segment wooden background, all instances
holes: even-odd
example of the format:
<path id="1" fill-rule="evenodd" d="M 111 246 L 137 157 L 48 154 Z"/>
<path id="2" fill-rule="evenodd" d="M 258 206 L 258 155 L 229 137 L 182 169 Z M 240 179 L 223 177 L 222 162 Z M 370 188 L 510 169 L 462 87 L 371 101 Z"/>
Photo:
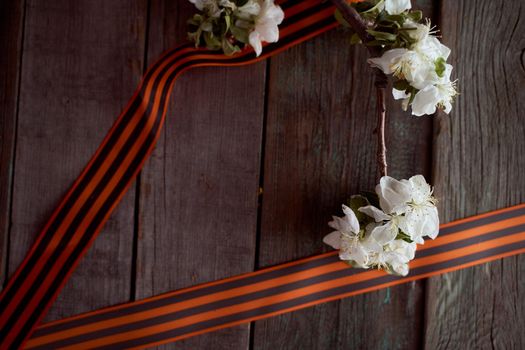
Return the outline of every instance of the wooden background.
<path id="1" fill-rule="evenodd" d="M 244 68 L 200 69 L 185 74 L 175 88 L 170 111 L 159 144 L 132 190 L 128 193 L 48 314 L 49 321 L 101 307 L 133 300 L 326 251 L 321 240 L 329 231 L 326 222 L 350 193 L 372 188 L 376 184 L 373 88 L 364 48 L 350 48 L 348 36 L 341 30 L 334 30 L 266 61 Z M 35 236 L 74 179 L 78 175 L 133 92 L 146 66 L 164 50 L 185 40 L 185 22 L 193 10 L 186 0 L 0 0 L 0 282 L 4 283 L 23 258 Z M 392 102 L 388 119 L 388 141 L 391 175 L 404 178 L 421 172 L 435 184 L 443 222 L 525 202 L 525 7 L 522 0 L 426 0 L 417 2 L 442 28 L 443 41 L 451 47 L 461 94 L 451 116 L 412 118 Z M 423 281 L 415 282 L 200 336 L 160 348 L 201 349 L 525 349 L 525 256 L 518 256 Z"/>

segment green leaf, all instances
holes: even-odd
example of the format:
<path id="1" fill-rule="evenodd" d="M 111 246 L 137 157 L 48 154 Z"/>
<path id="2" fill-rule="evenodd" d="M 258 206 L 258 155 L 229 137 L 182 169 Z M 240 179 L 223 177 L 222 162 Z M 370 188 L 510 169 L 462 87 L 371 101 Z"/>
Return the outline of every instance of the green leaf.
<path id="1" fill-rule="evenodd" d="M 200 25 L 204 20 L 203 16 L 199 14 L 195 14 L 194 16 L 189 19 L 188 19 L 187 23 L 190 25 L 196 26 L 196 27 L 200 26 Z"/>
<path id="2" fill-rule="evenodd" d="M 410 237 L 410 236 L 403 232 L 404 231 L 399 230 L 398 234 L 395 239 L 400 239 L 409 243 L 412 243 L 413 241 Z"/>
<path id="3" fill-rule="evenodd" d="M 405 20 L 405 17 L 402 15 L 401 14 L 397 15 L 392 15 L 386 14 L 383 18 L 382 16 L 382 20 L 389 22 L 391 22 L 403 24 Z"/>
<path id="4" fill-rule="evenodd" d="M 422 20 L 423 16 L 423 12 L 419 10 L 414 10 L 416 11 L 411 11 L 406 14 L 406 16 L 415 22 L 418 22 Z"/>
<path id="5" fill-rule="evenodd" d="M 437 74 L 440 78 L 444 77 L 444 75 L 446 68 L 446 61 L 443 57 L 439 57 L 435 62 L 435 70 Z"/>
<path id="6" fill-rule="evenodd" d="M 406 93 L 410 95 L 410 96 L 409 100 L 408 105 L 411 105 L 415 97 L 415 96 L 419 90 L 411 86 L 410 86 L 406 92 Z"/>
<path id="7" fill-rule="evenodd" d="M 348 205 L 352 210 L 355 214 L 360 224 L 368 223 L 370 220 L 368 216 L 358 211 L 359 208 L 366 206 L 370 204 L 366 197 L 365 197 L 361 195 L 353 195 L 352 197 L 351 195 Z"/>
<path id="8" fill-rule="evenodd" d="M 249 0 L 236 0 L 235 3 L 238 7 L 241 7 L 245 5 L 248 1 Z"/>
<path id="9" fill-rule="evenodd" d="M 231 24 L 231 17 L 229 15 L 225 15 L 224 18 L 226 26 L 226 28 L 224 32 L 226 33 L 230 28 Z"/>
<path id="10" fill-rule="evenodd" d="M 247 29 L 240 28 L 234 25 L 234 26 L 231 27 L 230 30 L 235 39 L 242 43 L 247 44 L 249 41 L 249 33 Z"/>
<path id="11" fill-rule="evenodd" d="M 376 40 L 391 41 L 395 41 L 397 37 L 397 35 L 395 34 L 384 32 L 377 31 L 373 30 L 367 30 L 367 32 L 373 36 Z"/>
<path id="12" fill-rule="evenodd" d="M 361 195 L 365 197 L 371 205 L 376 206 L 374 207 L 380 208 L 379 198 L 377 194 L 375 192 L 367 191 L 360 191 Z"/>
<path id="13" fill-rule="evenodd" d="M 204 35 L 203 35 L 205 43 L 207 48 L 211 50 L 217 50 L 221 48 L 221 42 L 213 33 L 209 32 L 204 32 Z"/>
<path id="14" fill-rule="evenodd" d="M 353 5 L 356 9 L 361 15 L 368 15 L 373 16 L 375 17 L 380 11 L 379 9 L 381 4 L 385 1 L 383 0 L 378 0 L 380 1 L 374 0 L 376 1 L 365 1 L 354 3 Z"/>
<path id="15" fill-rule="evenodd" d="M 350 39 L 350 44 L 353 45 L 359 44 L 362 43 L 362 42 L 358 34 L 357 33 L 353 33 Z"/>
<path id="16" fill-rule="evenodd" d="M 398 80 L 393 83 L 393 87 L 398 90 L 405 91 L 410 88 L 410 87 L 409 83 L 405 80 Z"/>
<path id="17" fill-rule="evenodd" d="M 225 54 L 226 55 L 230 56 L 236 53 L 241 51 L 239 47 L 238 46 L 231 43 L 228 39 L 224 38 L 222 40 L 222 48 Z"/>

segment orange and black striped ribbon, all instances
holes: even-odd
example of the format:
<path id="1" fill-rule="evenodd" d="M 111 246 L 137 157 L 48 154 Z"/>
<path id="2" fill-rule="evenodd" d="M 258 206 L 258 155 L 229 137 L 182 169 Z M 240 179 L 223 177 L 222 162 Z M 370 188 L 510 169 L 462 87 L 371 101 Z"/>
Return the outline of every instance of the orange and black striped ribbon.
<path id="1" fill-rule="evenodd" d="M 280 28 L 281 39 L 277 43 L 266 45 L 263 55 L 256 58 L 252 50 L 246 50 L 234 56 L 229 57 L 217 52 L 194 48 L 190 45 L 178 47 L 168 52 L 149 68 L 136 92 L 125 109 L 115 123 L 97 151 L 40 233 L 25 259 L 10 280 L 0 296 L 0 348 L 19 348 L 37 325 L 88 248 L 96 237 L 101 228 L 130 185 L 154 146 L 164 121 L 169 97 L 175 80 L 184 70 L 201 66 L 229 66 L 249 64 L 275 54 L 332 28 L 338 25 L 333 18 L 333 8 L 330 3 L 319 0 L 298 1 L 288 0 L 280 2 L 286 17 Z"/>
<path id="2" fill-rule="evenodd" d="M 523 206 L 444 226 L 440 238 L 425 245 L 412 265 L 411 275 L 404 278 L 390 276 L 380 272 L 349 269 L 332 253 L 225 280 L 91 313 L 42 326 L 29 338 L 70 275 L 129 186 L 153 148 L 164 121 L 169 97 L 175 80 L 184 70 L 201 66 L 229 66 L 249 64 L 268 57 L 337 26 L 330 3 L 319 0 L 281 1 L 286 17 L 280 28 L 281 38 L 278 43 L 267 45 L 261 57 L 256 58 L 250 49 L 231 57 L 186 45 L 169 51 L 150 67 L 134 95 L 92 158 L 39 235 L 25 259 L 10 280 L 0 296 L 0 349 L 27 347 L 32 348 L 130 348 L 163 343 L 235 324 L 289 311 L 326 301 L 444 272 L 522 252 L 525 246 Z"/>
<path id="3" fill-rule="evenodd" d="M 354 269 L 339 260 L 336 252 L 316 256 L 219 281 L 188 288 L 139 301 L 108 308 L 43 325 L 38 328 L 26 345 L 26 349 L 118 349 L 141 348 L 178 340 L 219 329 L 292 311 L 332 300 L 363 293 L 483 263 L 500 258 L 525 252 L 525 204 L 443 225 L 438 238 L 419 247 L 415 259 L 411 262 L 409 275 L 405 277 L 393 276 L 377 270 Z"/>

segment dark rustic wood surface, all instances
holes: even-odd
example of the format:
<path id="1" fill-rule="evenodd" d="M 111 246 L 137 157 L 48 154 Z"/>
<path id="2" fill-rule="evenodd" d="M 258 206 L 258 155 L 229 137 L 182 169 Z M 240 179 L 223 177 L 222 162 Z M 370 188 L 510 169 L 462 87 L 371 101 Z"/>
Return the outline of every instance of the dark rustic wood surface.
<path id="1" fill-rule="evenodd" d="M 72 2 L 33 0 L 25 3 L 20 80 L 15 156 L 13 166 L 12 202 L 10 215 L 8 272 L 12 273 L 21 262 L 39 230 L 61 198 L 95 151 L 108 129 L 129 99 L 142 74 L 142 62 L 144 55 L 144 34 L 147 9 L 145 2 L 86 0 Z M 132 249 L 134 226 L 134 191 L 130 190 L 62 292 L 46 319 L 51 320 L 129 300 L 131 283 Z"/>
<path id="2" fill-rule="evenodd" d="M 0 231 L 0 285 L 4 283 L 6 273 L 8 252 L 7 246 L 8 242 L 10 205 L 11 198 L 14 150 L 15 144 L 16 122 L 20 65 L 24 10 L 23 2 L 0 1 L 0 52 L 3 52 L 0 56 Z"/>
<path id="3" fill-rule="evenodd" d="M 348 47 L 348 36 L 341 30 L 334 30 L 266 61 L 249 67 L 194 70 L 185 74 L 175 88 L 168 117 L 161 139 L 135 186 L 124 199 L 54 305 L 47 319 L 61 318 L 103 306 L 141 298 L 326 251 L 320 239 L 329 232 L 326 223 L 350 194 L 375 186 L 374 92 L 364 49 Z M 0 1 L 0 199 L 0 283 L 14 271 L 55 205 L 81 170 L 132 93 L 145 67 L 166 49 L 184 40 L 186 21 L 193 6 L 184 0 L 52 1 L 34 0 Z M 433 18 L 440 19 L 445 43 L 451 46 L 462 93 L 451 117 L 412 118 L 391 101 L 387 133 L 391 176 L 408 177 L 419 172 L 433 178 L 443 220 L 447 221 L 525 201 L 525 126 L 524 11 L 520 1 L 486 0 L 475 2 L 442 0 L 439 9 L 428 0 L 417 2 Z M 424 281 L 414 282 L 158 347 L 165 349 L 390 349 L 525 348 L 525 257 L 515 257 Z"/>
<path id="4" fill-rule="evenodd" d="M 454 51 L 453 62 L 456 68 L 455 76 L 460 79 L 460 94 L 452 117 L 441 116 L 435 120 L 434 177 L 442 218 L 447 221 L 525 202 L 525 7 L 522 1 L 493 0 L 472 2 L 451 0 L 444 0 L 442 6 L 442 21 L 443 41 Z M 525 349 L 525 256 L 521 255 L 432 278 L 428 282 L 426 309 L 426 347 L 430 349 Z"/>

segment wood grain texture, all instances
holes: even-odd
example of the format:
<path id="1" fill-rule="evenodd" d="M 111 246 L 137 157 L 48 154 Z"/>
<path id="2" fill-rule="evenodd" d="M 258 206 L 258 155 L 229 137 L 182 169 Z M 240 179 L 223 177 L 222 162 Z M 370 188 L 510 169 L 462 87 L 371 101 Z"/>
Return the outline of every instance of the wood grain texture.
<path id="1" fill-rule="evenodd" d="M 464 1 L 444 0 L 442 7 L 442 29 L 444 42 L 453 49 L 454 76 L 459 79 L 461 94 L 450 117 L 442 116 L 436 120 L 434 176 L 442 219 L 446 221 L 525 202 L 525 117 L 525 64 L 524 60 L 525 38 L 525 6 L 521 0 L 504 1 L 484 0 L 473 3 Z M 521 255 L 429 279 L 426 312 L 426 349 L 525 349 L 525 256 Z"/>
<path id="2" fill-rule="evenodd" d="M 367 54 L 363 47 L 349 48 L 347 32 L 332 31 L 271 59 L 269 100 L 268 107 L 259 263 L 262 267 L 330 250 L 322 243 L 322 237 L 330 231 L 327 225 L 331 215 L 340 212 L 340 206 L 350 195 L 374 188 L 376 181 L 376 139 L 373 133 L 376 125 L 373 79 L 366 62 Z M 322 305 L 269 319 L 255 322 L 254 349 L 418 349 L 421 340 L 419 331 L 422 318 L 423 291 L 420 283 L 412 283 Z M 428 119 L 411 119 L 390 102 L 388 129 L 389 160 L 393 176 L 408 177 L 416 172 L 427 173 L 431 125 Z"/>
<path id="3" fill-rule="evenodd" d="M 79 174 L 130 97 L 141 75 L 142 60 L 144 55 L 145 1 L 51 1 L 30 0 L 27 2 L 19 113 L 10 238 L 9 270 L 11 274 L 24 257 L 34 238 L 58 203 L 67 188 Z M 57 319 L 101 307 L 129 300 L 133 233 L 134 192 L 130 190 L 102 232 L 65 287 L 48 315 L 47 319 Z"/>
<path id="4" fill-rule="evenodd" d="M 246 67 L 198 69 L 184 73 L 175 85 L 170 107 L 160 141 L 141 175 L 136 297 L 143 298 L 176 289 L 252 271 L 254 267 L 261 144 L 264 104 L 265 62 Z M 150 22 L 149 57 L 155 58 L 165 50 L 185 41 L 186 21 L 195 10 L 189 2 L 165 0 L 152 2 Z M 249 325 L 247 324 L 159 347 L 168 349 L 247 349 L 249 344 Z"/>
<path id="5" fill-rule="evenodd" d="M 24 21 L 24 1 L 0 1 L 0 52 L 3 52 L 0 56 L 0 291 L 5 280 L 6 266 L 8 251 L 7 247 L 8 241 L 9 219 L 14 158 L 15 136 L 19 82 L 20 62 L 22 54 L 21 46 L 22 42 Z"/>

